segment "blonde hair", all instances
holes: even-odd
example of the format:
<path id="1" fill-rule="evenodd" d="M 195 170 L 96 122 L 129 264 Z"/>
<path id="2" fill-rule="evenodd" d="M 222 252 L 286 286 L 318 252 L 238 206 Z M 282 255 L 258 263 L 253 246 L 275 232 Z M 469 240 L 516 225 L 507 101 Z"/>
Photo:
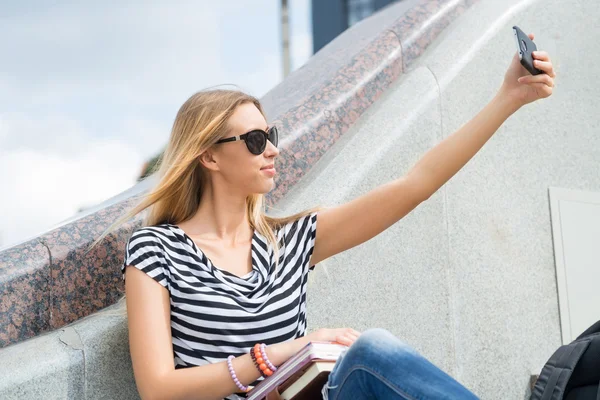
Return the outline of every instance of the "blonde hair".
<path id="1" fill-rule="evenodd" d="M 163 154 L 159 159 L 157 175 L 158 181 L 154 188 L 134 207 L 105 230 L 103 234 L 90 246 L 90 250 L 111 232 L 142 211 L 149 209 L 143 221 L 145 227 L 165 223 L 177 224 L 187 220 L 193 216 L 198 209 L 205 182 L 205 172 L 199 160 L 199 156 L 227 134 L 227 122 L 239 105 L 247 103 L 254 104 L 264 117 L 265 115 L 259 100 L 252 96 L 236 90 L 213 89 L 198 92 L 191 96 L 180 108 L 175 119 L 168 144 Z M 276 267 L 279 263 L 279 248 L 274 230 L 322 208 L 320 206 L 286 217 L 279 218 L 267 216 L 264 194 L 250 194 L 246 200 L 247 212 L 250 226 L 266 238 L 273 247 L 275 253 Z"/>

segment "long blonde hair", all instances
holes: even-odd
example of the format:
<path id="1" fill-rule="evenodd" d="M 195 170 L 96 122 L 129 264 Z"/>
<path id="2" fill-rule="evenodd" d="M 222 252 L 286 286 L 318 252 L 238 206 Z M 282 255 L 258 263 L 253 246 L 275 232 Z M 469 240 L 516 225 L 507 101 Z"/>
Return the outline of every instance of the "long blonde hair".
<path id="1" fill-rule="evenodd" d="M 198 209 L 205 182 L 204 171 L 199 160 L 199 156 L 227 134 L 227 122 L 239 105 L 246 103 L 254 104 L 264 117 L 265 115 L 259 100 L 252 96 L 236 90 L 213 89 L 198 92 L 191 96 L 180 108 L 175 119 L 168 144 L 162 156 L 158 161 L 157 184 L 139 203 L 114 223 L 90 246 L 90 250 L 108 234 L 139 213 L 148 209 L 148 213 L 142 222 L 146 227 L 166 223 L 176 224 L 187 220 L 193 216 Z M 250 226 L 266 238 L 271 244 L 275 253 L 276 266 L 279 262 L 279 249 L 274 230 L 322 208 L 317 207 L 286 217 L 279 218 L 267 216 L 264 194 L 253 194 L 247 197 L 246 206 Z"/>

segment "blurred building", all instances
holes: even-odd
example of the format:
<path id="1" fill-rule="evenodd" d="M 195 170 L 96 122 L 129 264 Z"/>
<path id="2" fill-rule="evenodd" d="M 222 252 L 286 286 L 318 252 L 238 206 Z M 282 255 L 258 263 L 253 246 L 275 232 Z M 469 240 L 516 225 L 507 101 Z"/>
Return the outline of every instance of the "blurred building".
<path id="1" fill-rule="evenodd" d="M 344 31 L 354 24 L 367 17 L 386 6 L 399 0 L 312 0 L 313 53 L 315 53 Z"/>

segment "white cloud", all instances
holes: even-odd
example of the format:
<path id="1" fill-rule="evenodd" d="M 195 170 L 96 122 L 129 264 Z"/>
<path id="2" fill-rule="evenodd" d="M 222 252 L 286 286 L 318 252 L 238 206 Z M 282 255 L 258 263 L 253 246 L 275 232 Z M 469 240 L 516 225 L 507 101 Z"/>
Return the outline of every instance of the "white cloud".
<path id="1" fill-rule="evenodd" d="M 271 1 L 240 1 L 234 2 L 210 3 L 206 1 L 175 2 L 159 1 L 140 3 L 125 1 L 116 6 L 88 3 L 60 3 L 39 13 L 26 12 L 9 18 L 0 19 L 0 34 L 16 39 L 0 42 L 0 53 L 12 55 L 4 59 L 0 69 L 0 87 L 6 88 L 4 99 L 0 98 L 0 105 L 6 100 L 39 105 L 53 105 L 70 100 L 83 98 L 90 101 L 111 101 L 118 104 L 159 105 L 184 102 L 186 96 L 195 90 L 223 82 L 249 84 L 261 94 L 277 83 L 272 74 L 265 74 L 259 84 L 247 78 L 246 73 L 252 73 L 254 69 L 276 69 L 260 59 L 259 52 L 278 53 L 277 20 L 274 13 L 276 4 Z M 235 53 L 255 52 L 256 58 L 235 59 Z M 259 19 L 266 11 L 269 19 Z"/>
<path id="2" fill-rule="evenodd" d="M 24 114 L 12 114 L 0 115 L 0 186 L 3 194 L 0 198 L 0 248 L 40 233 L 59 222 L 75 214 L 78 210 L 92 206 L 131 187 L 136 181 L 144 161 L 159 151 L 168 138 L 169 132 L 156 123 L 140 118 L 130 117 L 121 122 L 121 132 L 110 138 L 97 138 L 78 124 L 75 120 L 60 115 L 50 115 L 43 118 L 29 120 Z"/>
<path id="3" fill-rule="evenodd" d="M 2 36 L 16 38 L 0 45 L 2 52 L 13 56 L 4 60 L 1 69 L 9 73 L 4 77 L 16 98 L 25 101 L 32 93 L 35 100 L 49 104 L 64 101 L 73 96 L 89 96 L 111 97 L 118 102 L 153 103 L 165 101 L 165 95 L 172 99 L 182 87 L 192 84 L 196 77 L 212 79 L 221 77 L 223 69 L 219 52 L 220 36 L 218 8 L 203 7 L 194 2 L 162 3 L 157 2 L 141 4 L 123 2 L 118 6 L 92 6 L 88 3 L 61 5 L 36 14 L 25 13 L 2 21 Z"/>
<path id="4" fill-rule="evenodd" d="M 64 115 L 48 115 L 33 119 L 29 116 L 23 113 L 7 113 L 0 115 L 0 148 L 6 151 L 20 149 L 31 149 L 41 151 L 50 154 L 71 154 L 78 151 L 84 146 L 89 138 L 82 136 L 82 128 L 77 121 Z"/>
<path id="5" fill-rule="evenodd" d="M 0 185 L 2 189 L 0 212 L 0 247 L 7 246 L 40 233 L 62 220 L 68 218 L 80 209 L 96 204 L 131 187 L 139 173 L 143 159 L 134 149 L 116 141 L 96 141 L 88 143 L 87 147 L 68 157 L 51 154 L 39 150 L 22 148 L 14 151 L 0 151 Z"/>
<path id="6" fill-rule="evenodd" d="M 164 121 L 149 120 L 141 117 L 127 116 L 122 122 L 117 137 L 138 153 L 146 160 L 152 157 L 162 150 L 167 143 L 170 135 L 171 125 Z"/>

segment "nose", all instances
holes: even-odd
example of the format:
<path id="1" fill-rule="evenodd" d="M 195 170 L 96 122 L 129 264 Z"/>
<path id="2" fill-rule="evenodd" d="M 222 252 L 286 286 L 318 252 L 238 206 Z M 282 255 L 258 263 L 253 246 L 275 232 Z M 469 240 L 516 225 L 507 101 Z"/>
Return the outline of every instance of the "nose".
<path id="1" fill-rule="evenodd" d="M 275 146 L 269 141 L 267 141 L 267 145 L 264 152 L 265 156 L 270 157 L 268 158 L 275 157 L 279 154 L 279 149 Z"/>

